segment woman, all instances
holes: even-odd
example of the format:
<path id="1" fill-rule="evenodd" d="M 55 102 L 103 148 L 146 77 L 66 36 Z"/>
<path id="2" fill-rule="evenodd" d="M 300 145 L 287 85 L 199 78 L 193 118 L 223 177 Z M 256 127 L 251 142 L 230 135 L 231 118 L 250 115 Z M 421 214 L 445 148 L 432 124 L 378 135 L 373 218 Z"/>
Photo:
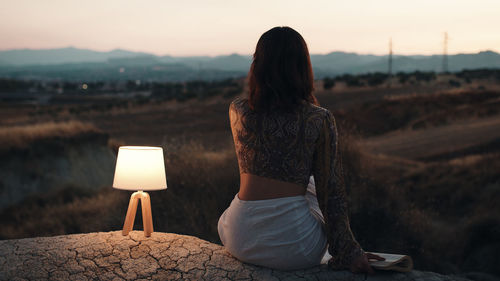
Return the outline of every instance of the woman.
<path id="1" fill-rule="evenodd" d="M 307 45 L 299 33 L 288 27 L 275 27 L 262 35 L 258 42 L 249 73 L 249 99 L 237 98 L 231 103 L 229 113 L 231 126 L 240 172 L 240 188 L 229 207 L 219 219 L 218 228 L 221 241 L 232 255 L 245 262 L 283 270 L 293 270 L 319 265 L 327 250 L 332 256 L 328 263 L 333 269 L 349 269 L 354 272 L 372 272 L 367 258 L 383 259 L 377 256 L 365 253 L 354 238 L 349 225 L 345 188 L 343 184 L 341 164 L 338 148 L 335 120 L 329 111 L 319 106 L 313 94 L 313 75 Z"/>

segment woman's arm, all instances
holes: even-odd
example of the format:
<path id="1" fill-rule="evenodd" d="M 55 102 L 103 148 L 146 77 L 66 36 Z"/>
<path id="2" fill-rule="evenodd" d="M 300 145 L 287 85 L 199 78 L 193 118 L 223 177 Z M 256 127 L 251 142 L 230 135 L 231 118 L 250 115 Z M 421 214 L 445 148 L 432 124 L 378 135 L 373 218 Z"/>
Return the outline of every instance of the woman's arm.
<path id="1" fill-rule="evenodd" d="M 349 223 L 347 201 L 342 169 L 342 165 L 338 143 L 338 137 L 336 127 L 335 120 L 331 113 L 327 110 L 327 115 L 323 122 L 322 130 L 319 137 L 314 155 L 313 169 L 313 173 L 316 184 L 317 199 L 325 220 L 327 240 L 329 245 L 328 249 L 332 257 L 328 264 L 335 269 L 349 269 L 354 261 L 364 255 L 364 252 L 352 234 Z"/>

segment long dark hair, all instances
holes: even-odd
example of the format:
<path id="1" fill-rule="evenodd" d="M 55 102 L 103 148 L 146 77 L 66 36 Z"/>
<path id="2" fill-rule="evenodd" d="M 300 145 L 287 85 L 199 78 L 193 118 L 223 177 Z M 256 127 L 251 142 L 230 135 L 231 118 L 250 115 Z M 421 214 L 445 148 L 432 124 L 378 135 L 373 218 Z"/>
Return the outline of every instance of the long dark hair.
<path id="1" fill-rule="evenodd" d="M 305 41 L 299 33 L 290 27 L 274 27 L 263 34 L 258 41 L 251 66 L 248 76 L 249 86 L 249 104 L 251 109 L 258 111 L 293 111 L 304 101 L 318 105 L 317 98 L 311 93 L 314 89 L 313 84 L 313 73 L 308 49 Z"/>

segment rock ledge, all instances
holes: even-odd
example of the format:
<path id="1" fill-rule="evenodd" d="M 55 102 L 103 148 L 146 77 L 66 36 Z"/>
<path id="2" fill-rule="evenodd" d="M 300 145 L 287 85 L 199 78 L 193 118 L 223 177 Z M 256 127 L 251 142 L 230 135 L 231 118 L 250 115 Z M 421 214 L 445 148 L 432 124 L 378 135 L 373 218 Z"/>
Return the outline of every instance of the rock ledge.
<path id="1" fill-rule="evenodd" d="M 120 231 L 113 232 L 81 234 L 50 237 L 0 241 L 0 280 L 7 280 L 114 280 L 264 280 L 437 280 L 467 280 L 461 278 L 429 272 L 413 271 L 409 274 L 380 272 L 372 276 L 356 275 L 346 271 L 331 271 L 325 265 L 305 270 L 286 272 L 274 270 L 242 263 L 234 258 L 221 246 L 190 236 L 156 232 L 146 239 L 141 231 L 132 231 L 129 236 L 122 236 Z"/>

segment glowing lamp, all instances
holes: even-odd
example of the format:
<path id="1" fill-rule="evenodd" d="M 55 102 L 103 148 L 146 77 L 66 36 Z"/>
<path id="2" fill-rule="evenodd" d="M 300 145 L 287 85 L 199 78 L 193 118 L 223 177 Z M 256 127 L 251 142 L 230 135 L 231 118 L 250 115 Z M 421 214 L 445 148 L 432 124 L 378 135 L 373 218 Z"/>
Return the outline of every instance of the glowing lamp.
<path id="1" fill-rule="evenodd" d="M 121 146 L 119 148 L 116 165 L 113 184 L 113 188 L 125 190 L 131 190 L 136 191 L 131 196 L 123 228 L 122 234 L 127 236 L 132 229 L 136 214 L 138 202 L 141 201 L 144 235 L 148 238 L 153 231 L 153 225 L 150 199 L 149 194 L 143 191 L 160 190 L 167 188 L 163 152 L 162 147 L 132 146 Z"/>

